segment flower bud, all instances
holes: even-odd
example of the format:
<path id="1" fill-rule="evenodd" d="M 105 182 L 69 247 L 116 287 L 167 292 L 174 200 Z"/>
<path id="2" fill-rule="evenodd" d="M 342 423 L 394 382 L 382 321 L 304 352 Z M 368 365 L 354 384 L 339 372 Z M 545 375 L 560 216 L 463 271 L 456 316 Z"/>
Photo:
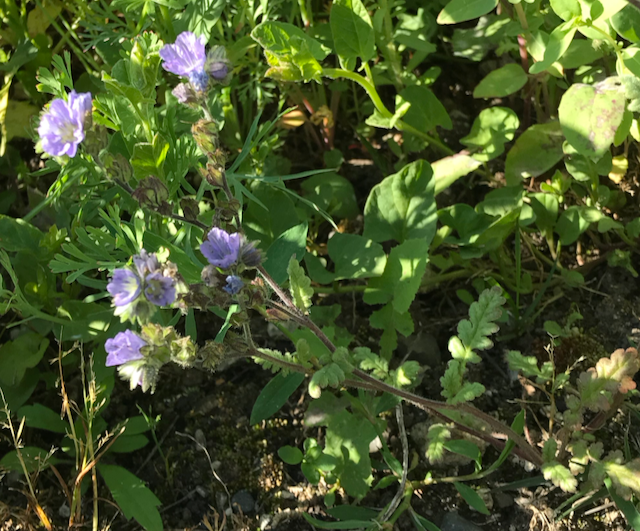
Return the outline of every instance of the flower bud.
<path id="1" fill-rule="evenodd" d="M 172 91 L 172 93 L 180 103 L 190 105 L 194 105 L 198 103 L 198 98 L 196 93 L 194 89 L 190 83 L 179 83 Z"/>
<path id="2" fill-rule="evenodd" d="M 180 207 L 183 209 L 184 217 L 190 220 L 196 220 L 200 212 L 198 202 L 192 198 L 185 197 L 180 200 Z"/>
<path id="3" fill-rule="evenodd" d="M 216 122 L 209 120 L 201 119 L 192 125 L 192 134 L 195 141 L 198 146 L 203 152 L 209 156 L 213 156 L 219 148 L 218 129 Z"/>
<path id="4" fill-rule="evenodd" d="M 231 77 L 230 66 L 230 62 L 227 57 L 226 51 L 224 47 L 219 45 L 211 48 L 207 55 L 204 68 L 208 75 L 212 78 L 214 82 L 220 83 L 225 85 L 229 83 Z"/>
<path id="5" fill-rule="evenodd" d="M 223 187 L 223 175 L 222 173 L 223 169 L 221 169 L 216 165 L 207 162 L 206 169 L 200 167 L 200 172 L 203 178 L 205 178 L 212 187 L 219 188 Z"/>
<path id="6" fill-rule="evenodd" d="M 212 371 L 216 369 L 223 360 L 227 351 L 227 349 L 224 343 L 217 343 L 212 340 L 207 340 L 204 346 L 198 350 L 198 356 L 202 361 L 202 367 Z"/>
<path id="7" fill-rule="evenodd" d="M 276 308 L 266 309 L 267 316 L 267 320 L 271 322 L 285 322 L 290 320 L 290 317 L 284 312 Z"/>
<path id="8" fill-rule="evenodd" d="M 191 366 L 195 360 L 196 356 L 196 347 L 189 336 L 174 340 L 171 344 L 171 356 L 172 360 L 182 366 Z"/>
<path id="9" fill-rule="evenodd" d="M 135 191 L 133 192 L 132 197 L 137 200 L 142 207 L 149 208 L 165 215 L 171 213 L 171 207 L 167 200 L 169 196 L 169 191 L 164 183 L 154 176 L 150 176 L 140 181 Z"/>

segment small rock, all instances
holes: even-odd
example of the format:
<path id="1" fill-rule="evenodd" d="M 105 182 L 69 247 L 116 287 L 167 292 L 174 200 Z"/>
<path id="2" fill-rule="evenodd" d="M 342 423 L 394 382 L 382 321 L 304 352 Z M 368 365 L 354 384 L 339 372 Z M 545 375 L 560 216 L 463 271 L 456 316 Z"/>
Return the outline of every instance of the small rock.
<path id="1" fill-rule="evenodd" d="M 201 446 L 206 448 L 207 444 L 206 442 L 206 438 L 203 431 L 201 429 L 197 429 L 195 433 L 195 439 L 198 443 Z"/>
<path id="2" fill-rule="evenodd" d="M 201 486 L 196 486 L 195 488 L 196 492 L 200 497 L 205 498 L 207 497 L 207 492 L 205 488 Z"/>
<path id="3" fill-rule="evenodd" d="M 191 511 L 187 508 L 184 508 L 182 512 L 182 519 L 186 522 L 187 522 L 191 521 L 192 515 Z"/>
<path id="4" fill-rule="evenodd" d="M 493 494 L 493 498 L 500 509 L 504 509 L 512 506 L 514 503 L 513 497 L 512 497 L 506 493 L 498 491 Z"/>
<path id="5" fill-rule="evenodd" d="M 248 514 L 254 511 L 255 505 L 255 501 L 252 495 L 248 491 L 244 490 L 239 490 L 232 498 L 232 507 L 237 505 L 239 507 L 243 514 Z"/>
<path id="6" fill-rule="evenodd" d="M 66 503 L 62 504 L 58 510 L 58 512 L 59 516 L 65 519 L 69 518 L 69 517 L 71 513 L 70 509 L 67 505 Z"/>
<path id="7" fill-rule="evenodd" d="M 369 452 L 370 454 L 378 452 L 382 447 L 383 446 L 381 441 L 379 437 L 377 437 L 369 443 Z"/>
<path id="8" fill-rule="evenodd" d="M 284 490 L 280 492 L 280 498 L 284 500 L 290 500 L 295 498 L 295 495 L 291 492 L 287 490 Z"/>
<path id="9" fill-rule="evenodd" d="M 447 513 L 440 527 L 441 531 L 482 531 L 482 529 L 475 524 L 465 519 L 459 515 L 455 510 L 451 512 Z"/>

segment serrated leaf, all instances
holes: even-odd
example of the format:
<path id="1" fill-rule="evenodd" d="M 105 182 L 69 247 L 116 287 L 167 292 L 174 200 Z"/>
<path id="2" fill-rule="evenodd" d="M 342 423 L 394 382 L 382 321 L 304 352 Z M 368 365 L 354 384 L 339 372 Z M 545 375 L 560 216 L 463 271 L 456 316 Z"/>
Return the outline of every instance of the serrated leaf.
<path id="1" fill-rule="evenodd" d="M 488 336 L 496 332 L 499 327 L 493 322 L 499 319 L 502 313 L 502 306 L 505 301 L 500 287 L 496 286 L 482 292 L 478 301 L 473 303 L 470 307 L 469 312 L 469 320 L 464 320 L 459 323 L 458 328 L 458 335 L 467 348 L 473 350 L 485 350 L 492 347 L 493 343 L 489 340 Z"/>
<path id="2" fill-rule="evenodd" d="M 308 309 L 312 304 L 311 300 L 314 292 L 311 286 L 311 281 L 305 274 L 304 270 L 293 256 L 290 260 L 287 270 L 290 284 L 289 289 L 294 301 L 295 305 L 303 311 Z"/>
<path id="3" fill-rule="evenodd" d="M 517 371 L 521 371 L 526 377 L 537 376 L 543 376 L 538 366 L 538 359 L 534 356 L 523 356 L 519 351 L 508 351 L 506 358 L 510 369 Z"/>
<path id="4" fill-rule="evenodd" d="M 482 395 L 485 391 L 485 387 L 481 384 L 477 382 L 464 382 L 461 388 L 448 402 L 454 404 L 465 402 L 469 402 Z"/>

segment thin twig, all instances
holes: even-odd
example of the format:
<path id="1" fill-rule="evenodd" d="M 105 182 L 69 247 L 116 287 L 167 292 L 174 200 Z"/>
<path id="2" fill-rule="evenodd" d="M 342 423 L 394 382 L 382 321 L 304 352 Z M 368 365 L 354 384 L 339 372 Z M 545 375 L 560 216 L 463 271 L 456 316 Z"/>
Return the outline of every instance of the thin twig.
<path id="1" fill-rule="evenodd" d="M 396 405 L 396 416 L 403 453 L 402 471 L 402 475 L 399 487 L 395 495 L 384 514 L 381 522 L 386 522 L 396 510 L 400 504 L 404 495 L 408 472 L 408 457 L 409 453 L 408 442 L 403 417 L 402 402 Z"/>

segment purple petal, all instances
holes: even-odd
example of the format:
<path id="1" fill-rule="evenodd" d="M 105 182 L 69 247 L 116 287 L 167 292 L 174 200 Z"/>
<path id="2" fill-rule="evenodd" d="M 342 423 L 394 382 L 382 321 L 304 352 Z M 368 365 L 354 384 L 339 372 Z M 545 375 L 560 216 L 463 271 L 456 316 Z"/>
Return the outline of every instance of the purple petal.
<path id="1" fill-rule="evenodd" d="M 113 297 L 115 306 L 123 306 L 131 303 L 140 296 L 141 288 L 140 278 L 132 271 L 128 269 L 114 269 L 111 281 L 107 284 L 107 290 Z"/>
<path id="2" fill-rule="evenodd" d="M 192 32 L 182 32 L 176 39 L 175 44 L 166 45 L 160 50 L 159 54 L 163 61 L 162 66 L 165 70 L 180 76 L 188 77 L 193 72 L 204 70 L 204 64 L 206 59 L 205 48 L 206 40 L 203 36 L 197 37 Z"/>
<path id="3" fill-rule="evenodd" d="M 201 252 L 212 265 L 225 269 L 236 263 L 237 263 L 242 243 L 242 235 L 239 233 L 230 234 L 223 230 L 216 227 L 207 234 L 207 239 L 200 247 Z"/>
<path id="4" fill-rule="evenodd" d="M 144 358 L 140 351 L 141 348 L 146 346 L 147 344 L 142 338 L 130 330 L 126 330 L 117 334 L 114 338 L 108 339 L 105 344 L 105 348 L 108 354 L 106 361 L 106 366 L 111 366 L 120 365 L 127 362 Z"/>
<path id="5" fill-rule="evenodd" d="M 176 294 L 175 283 L 172 278 L 163 276 L 160 272 L 155 272 L 148 275 L 145 280 L 145 296 L 150 302 L 158 306 L 166 306 L 172 304 L 175 300 Z"/>
<path id="6" fill-rule="evenodd" d="M 52 101 L 46 113 L 42 116 L 38 130 L 42 145 L 44 151 L 54 156 L 68 155 L 73 158 L 77 151 L 77 147 L 84 139 L 84 121 L 87 114 L 91 112 L 91 93 L 78 94 L 73 90 L 69 96 L 69 102 L 59 98 Z"/>

